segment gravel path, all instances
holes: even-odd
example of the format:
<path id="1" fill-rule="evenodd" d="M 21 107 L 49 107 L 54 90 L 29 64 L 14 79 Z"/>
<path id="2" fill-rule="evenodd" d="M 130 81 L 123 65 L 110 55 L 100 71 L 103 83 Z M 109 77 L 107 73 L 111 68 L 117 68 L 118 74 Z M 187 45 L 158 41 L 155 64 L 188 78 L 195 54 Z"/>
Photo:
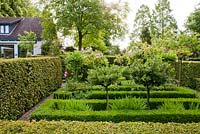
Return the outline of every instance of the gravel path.
<path id="1" fill-rule="evenodd" d="M 45 101 L 49 99 L 53 99 L 53 94 L 51 94 L 51 95 L 41 101 L 31 109 L 21 116 L 18 120 L 29 120 L 29 118 L 32 112 L 45 102 Z M 66 83 L 62 83 L 62 87 L 66 85 Z"/>

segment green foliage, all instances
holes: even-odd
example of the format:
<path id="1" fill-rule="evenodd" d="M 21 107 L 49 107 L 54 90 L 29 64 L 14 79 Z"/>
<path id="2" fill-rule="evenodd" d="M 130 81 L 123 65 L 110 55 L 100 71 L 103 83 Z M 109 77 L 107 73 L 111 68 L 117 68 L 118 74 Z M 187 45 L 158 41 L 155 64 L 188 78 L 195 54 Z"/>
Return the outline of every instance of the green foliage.
<path id="1" fill-rule="evenodd" d="M 108 60 L 109 64 L 114 64 L 114 62 L 116 58 L 116 56 L 110 55 L 106 55 L 106 57 Z"/>
<path id="2" fill-rule="evenodd" d="M 38 16 L 39 12 L 39 10 L 28 0 L 17 0 L 13 1 L 7 0 L 3 0 L 2 2 L 1 0 L 0 13 L 0 17 L 29 17 Z"/>
<path id="3" fill-rule="evenodd" d="M 88 70 L 90 69 L 94 69 L 98 67 L 106 66 L 108 65 L 108 61 L 104 55 L 102 53 L 98 52 L 93 52 L 89 54 L 87 54 L 77 51 L 73 52 L 70 52 L 66 54 L 65 63 L 67 71 L 69 72 L 71 77 L 72 77 L 76 80 L 80 80 L 85 81 L 88 75 Z"/>
<path id="4" fill-rule="evenodd" d="M 136 16 L 134 22 L 134 30 L 132 34 L 132 40 L 134 43 L 136 39 L 137 41 L 139 38 L 141 42 L 149 44 L 155 44 L 155 40 L 160 42 L 159 40 L 165 40 L 165 43 L 159 43 L 157 44 L 167 46 L 166 42 L 170 43 L 169 42 L 170 38 L 174 37 L 174 33 L 177 32 L 177 26 L 176 21 L 172 14 L 172 10 L 170 8 L 170 1 L 168 0 L 158 0 L 158 1 L 155 5 L 154 9 L 152 11 L 148 6 L 144 5 L 141 5 L 141 6 L 136 14 Z"/>
<path id="5" fill-rule="evenodd" d="M 180 85 L 183 86 L 189 87 L 193 89 L 197 88 L 196 87 L 195 80 L 195 78 L 199 78 L 200 76 L 200 62 L 196 61 L 183 61 L 182 64 L 181 78 Z M 178 74 L 179 64 L 177 61 L 175 65 L 176 75 L 176 79 L 178 79 Z"/>
<path id="6" fill-rule="evenodd" d="M 161 105 L 158 109 L 162 111 L 168 110 L 179 111 L 185 110 L 185 109 L 182 103 L 177 102 L 165 101 L 163 105 Z"/>
<path id="7" fill-rule="evenodd" d="M 59 49 L 60 43 L 57 36 L 57 31 L 56 26 L 53 20 L 52 13 L 51 13 L 49 8 L 47 7 L 49 6 L 45 7 L 41 15 L 42 34 L 43 35 L 41 35 L 44 41 L 44 42 L 42 46 L 42 54 L 45 55 L 58 55 L 59 53 Z"/>
<path id="8" fill-rule="evenodd" d="M 68 110 L 72 111 L 70 110 L 75 111 L 90 111 L 93 109 L 87 105 L 87 104 L 79 102 L 75 100 L 71 100 L 69 101 L 65 102 L 67 103 L 56 103 L 56 101 L 52 107 L 52 108 L 56 110 L 59 110 L 70 111 Z"/>
<path id="9" fill-rule="evenodd" d="M 114 64 L 117 65 L 124 66 L 128 66 L 130 62 L 130 58 L 126 55 L 118 55 L 114 61 Z"/>
<path id="10" fill-rule="evenodd" d="M 90 70 L 89 69 L 88 82 L 94 85 L 102 85 L 103 87 L 107 87 L 111 85 L 111 84 L 115 84 L 120 77 L 122 77 L 120 68 L 117 66 L 114 65 L 109 67 L 107 66 L 103 67 Z"/>
<path id="11" fill-rule="evenodd" d="M 90 1 L 92 0 L 76 1 L 71 0 L 65 1 L 61 1 L 58 0 L 54 1 L 50 1 L 50 5 L 52 12 L 56 12 L 55 13 L 54 19 L 55 17 L 57 21 L 57 26 L 60 31 L 65 35 L 72 35 L 75 39 L 78 46 L 79 52 L 82 48 L 84 44 L 84 47 L 91 46 L 96 49 L 103 51 L 107 50 L 106 49 L 104 41 L 104 37 L 108 37 L 122 36 L 124 33 L 125 29 L 125 25 L 123 20 L 126 16 L 127 12 L 127 7 L 125 6 L 121 6 L 124 4 L 117 4 L 113 5 L 103 4 L 101 0 L 96 0 Z"/>
<path id="12" fill-rule="evenodd" d="M 90 89 L 90 85 L 87 83 L 82 83 L 75 81 L 67 81 L 67 84 L 65 88 L 67 88 L 64 90 L 69 91 L 73 91 L 71 92 L 76 91 L 86 91 Z"/>
<path id="13" fill-rule="evenodd" d="M 84 58 L 81 52 L 77 51 L 73 52 L 71 52 L 67 53 L 65 61 L 66 68 L 67 70 L 74 79 L 78 80 L 78 76 L 81 72 L 83 70 L 81 70 L 84 64 L 83 65 L 84 61 Z"/>
<path id="14" fill-rule="evenodd" d="M 0 133 L 4 134 L 17 133 L 31 134 L 32 133 L 53 134 L 60 134 L 67 133 L 80 134 L 84 133 L 91 134 L 95 132 L 96 134 L 109 133 L 121 134 L 134 133 L 141 134 L 145 133 L 149 133 L 154 134 L 152 133 L 173 134 L 179 134 L 200 133 L 200 123 L 189 123 L 185 124 L 179 123 L 158 123 L 130 122 L 123 122 L 119 123 L 107 122 L 92 122 L 62 121 L 46 121 L 42 120 L 38 122 L 34 121 L 30 122 L 26 121 L 5 121 L 1 120 L 0 122 L 1 126 Z"/>
<path id="15" fill-rule="evenodd" d="M 38 58 L 21 59 L 5 60 L 1 60 L 0 63 L 0 78 L 1 76 L 0 85 L 0 105 L 1 103 L 0 112 L 0 119 L 16 119 L 22 115 L 25 112 L 31 108 L 40 101 L 40 100 L 48 95 L 61 86 L 62 78 L 61 66 L 60 59 L 56 58 L 42 57 Z"/>
<path id="16" fill-rule="evenodd" d="M 145 86 L 158 86 L 163 84 L 169 79 L 170 75 L 172 75 L 173 71 L 172 73 L 173 70 L 169 63 L 163 61 L 162 54 L 163 52 L 156 48 L 155 47 L 147 46 L 144 44 L 136 53 L 135 55 L 136 57 L 131 66 L 133 78 L 134 79 L 136 83 L 142 84 Z"/>
<path id="17" fill-rule="evenodd" d="M 24 51 L 25 51 L 26 57 L 27 57 L 29 53 L 32 53 L 33 48 L 36 41 L 37 41 L 37 37 L 35 33 L 33 32 L 29 32 L 25 31 L 24 34 L 25 35 L 18 35 L 18 37 L 20 42 L 19 46 L 20 45 L 21 52 Z"/>
<path id="18" fill-rule="evenodd" d="M 135 98 L 131 98 L 127 97 L 126 98 L 114 101 L 110 106 L 112 110 L 142 110 L 146 109 L 146 102 L 143 100 L 139 98 L 140 99 L 133 97 Z"/>
<path id="19" fill-rule="evenodd" d="M 147 90 L 147 104 L 149 107 L 149 100 L 150 92 L 150 88 L 154 86 L 159 86 L 165 84 L 170 78 L 173 74 L 173 69 L 171 65 L 167 62 L 164 62 L 162 56 L 163 52 L 157 48 L 153 46 L 148 46 L 147 44 L 143 44 L 135 53 L 135 58 L 130 68 L 132 69 L 132 75 L 134 80 L 137 84 L 141 84 L 145 86 Z"/>
<path id="20" fill-rule="evenodd" d="M 163 38 L 163 37 L 167 36 L 168 32 L 170 33 L 174 33 L 177 29 L 177 23 L 175 19 L 172 14 L 172 11 L 170 7 L 170 1 L 168 0 L 158 0 L 158 2 L 155 6 L 155 10 L 154 8 L 153 13 L 152 15 L 153 17 L 152 23 L 153 21 L 153 27 L 154 31 L 152 32 L 155 34 L 153 34 L 156 38 L 159 37 Z"/>
<path id="21" fill-rule="evenodd" d="M 186 25 L 187 28 L 193 32 L 200 33 L 200 7 L 198 7 L 192 12 L 194 13 L 191 13 L 187 20 Z"/>
<path id="22" fill-rule="evenodd" d="M 199 110 L 200 108 L 200 102 L 196 103 L 193 103 L 193 102 L 189 105 L 189 109 L 192 110 Z"/>
<path id="23" fill-rule="evenodd" d="M 88 82 L 92 84 L 93 85 L 103 85 L 101 86 L 105 87 L 106 91 L 106 96 L 107 110 L 109 107 L 109 103 L 108 86 L 110 86 L 112 84 L 118 83 L 117 82 L 122 76 L 120 68 L 118 66 L 114 66 L 114 65 L 109 67 L 107 66 L 103 67 L 90 70 L 89 69 L 88 78 Z"/>
<path id="24" fill-rule="evenodd" d="M 181 34 L 178 39 L 178 44 L 177 44 L 179 49 L 182 49 L 183 52 L 185 48 L 186 53 L 188 51 L 188 53 L 187 55 L 183 57 L 196 57 L 200 56 L 199 51 L 200 53 L 200 46 L 199 35 L 197 34 L 187 34 L 181 33 Z"/>
<path id="25" fill-rule="evenodd" d="M 152 21 L 151 23 L 151 16 L 152 18 L 151 12 L 148 6 L 144 5 L 141 5 L 139 9 L 136 14 L 136 16 L 134 22 L 134 30 L 132 34 L 132 41 L 134 42 L 135 39 L 140 38 L 140 40 L 144 43 L 152 44 L 151 43 L 151 34 L 150 36 L 151 32 L 150 30 L 152 23 L 151 25 Z"/>

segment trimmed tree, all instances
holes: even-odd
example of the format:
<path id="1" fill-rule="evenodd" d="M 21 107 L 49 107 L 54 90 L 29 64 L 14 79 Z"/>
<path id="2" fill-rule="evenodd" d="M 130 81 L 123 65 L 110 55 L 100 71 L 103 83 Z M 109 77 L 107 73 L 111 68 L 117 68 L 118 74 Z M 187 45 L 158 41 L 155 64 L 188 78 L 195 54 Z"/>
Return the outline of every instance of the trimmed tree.
<path id="1" fill-rule="evenodd" d="M 106 92 L 106 108 L 108 111 L 109 107 L 109 100 L 108 87 L 112 84 L 118 83 L 117 82 L 122 76 L 122 74 L 119 66 L 114 66 L 114 65 L 109 67 L 107 66 L 103 67 L 90 70 L 89 69 L 88 78 L 89 83 L 91 83 L 93 85 L 101 85 L 105 88 Z"/>
<path id="2" fill-rule="evenodd" d="M 169 63 L 169 62 L 164 61 L 163 58 L 164 53 L 158 49 L 151 46 L 144 45 L 136 52 L 135 57 L 135 59 L 132 64 L 131 67 L 132 71 L 132 75 L 135 82 L 139 84 L 143 84 L 146 88 L 147 92 L 147 103 L 148 109 L 150 109 L 150 105 L 149 101 L 150 95 L 150 89 L 155 86 L 159 86 L 166 83 L 171 77 L 173 73 L 173 69 Z"/>

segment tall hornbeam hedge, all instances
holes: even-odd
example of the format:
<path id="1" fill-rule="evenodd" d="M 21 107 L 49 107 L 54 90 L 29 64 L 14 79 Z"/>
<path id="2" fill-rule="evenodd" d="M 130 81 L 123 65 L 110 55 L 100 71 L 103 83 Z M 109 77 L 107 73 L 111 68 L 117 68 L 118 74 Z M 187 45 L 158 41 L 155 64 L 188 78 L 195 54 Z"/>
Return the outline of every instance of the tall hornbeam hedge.
<path id="1" fill-rule="evenodd" d="M 0 119 L 16 119 L 20 117 L 23 113 L 27 111 L 37 103 L 43 98 L 47 96 L 61 86 L 62 79 L 61 62 L 59 58 L 51 57 L 42 57 L 38 58 L 18 59 L 0 60 Z"/>
<path id="2" fill-rule="evenodd" d="M 183 86 L 189 87 L 194 89 L 197 88 L 198 88 L 198 83 L 195 82 L 199 82 L 195 80 L 199 78 L 200 78 L 200 61 L 184 61 L 181 63 L 181 67 L 180 68 L 180 63 L 178 62 L 177 61 L 175 66 L 176 72 L 176 77 L 178 80 L 179 74 L 180 73 L 181 73 L 181 78 L 180 85 Z M 179 72 L 180 70 L 181 72 Z"/>

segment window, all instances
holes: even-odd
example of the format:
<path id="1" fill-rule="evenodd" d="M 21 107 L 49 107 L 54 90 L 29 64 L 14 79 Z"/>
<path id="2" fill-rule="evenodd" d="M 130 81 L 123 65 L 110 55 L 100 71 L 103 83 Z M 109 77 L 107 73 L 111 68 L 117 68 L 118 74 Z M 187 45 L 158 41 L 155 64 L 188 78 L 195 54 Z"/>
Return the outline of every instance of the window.
<path id="1" fill-rule="evenodd" d="M 0 34 L 9 34 L 9 25 L 0 25 Z"/>
<path id="2" fill-rule="evenodd" d="M 5 25 L 5 33 L 8 34 L 9 32 L 9 25 Z"/>
<path id="3" fill-rule="evenodd" d="M 4 33 L 4 26 L 2 24 L 0 27 L 0 33 Z"/>

